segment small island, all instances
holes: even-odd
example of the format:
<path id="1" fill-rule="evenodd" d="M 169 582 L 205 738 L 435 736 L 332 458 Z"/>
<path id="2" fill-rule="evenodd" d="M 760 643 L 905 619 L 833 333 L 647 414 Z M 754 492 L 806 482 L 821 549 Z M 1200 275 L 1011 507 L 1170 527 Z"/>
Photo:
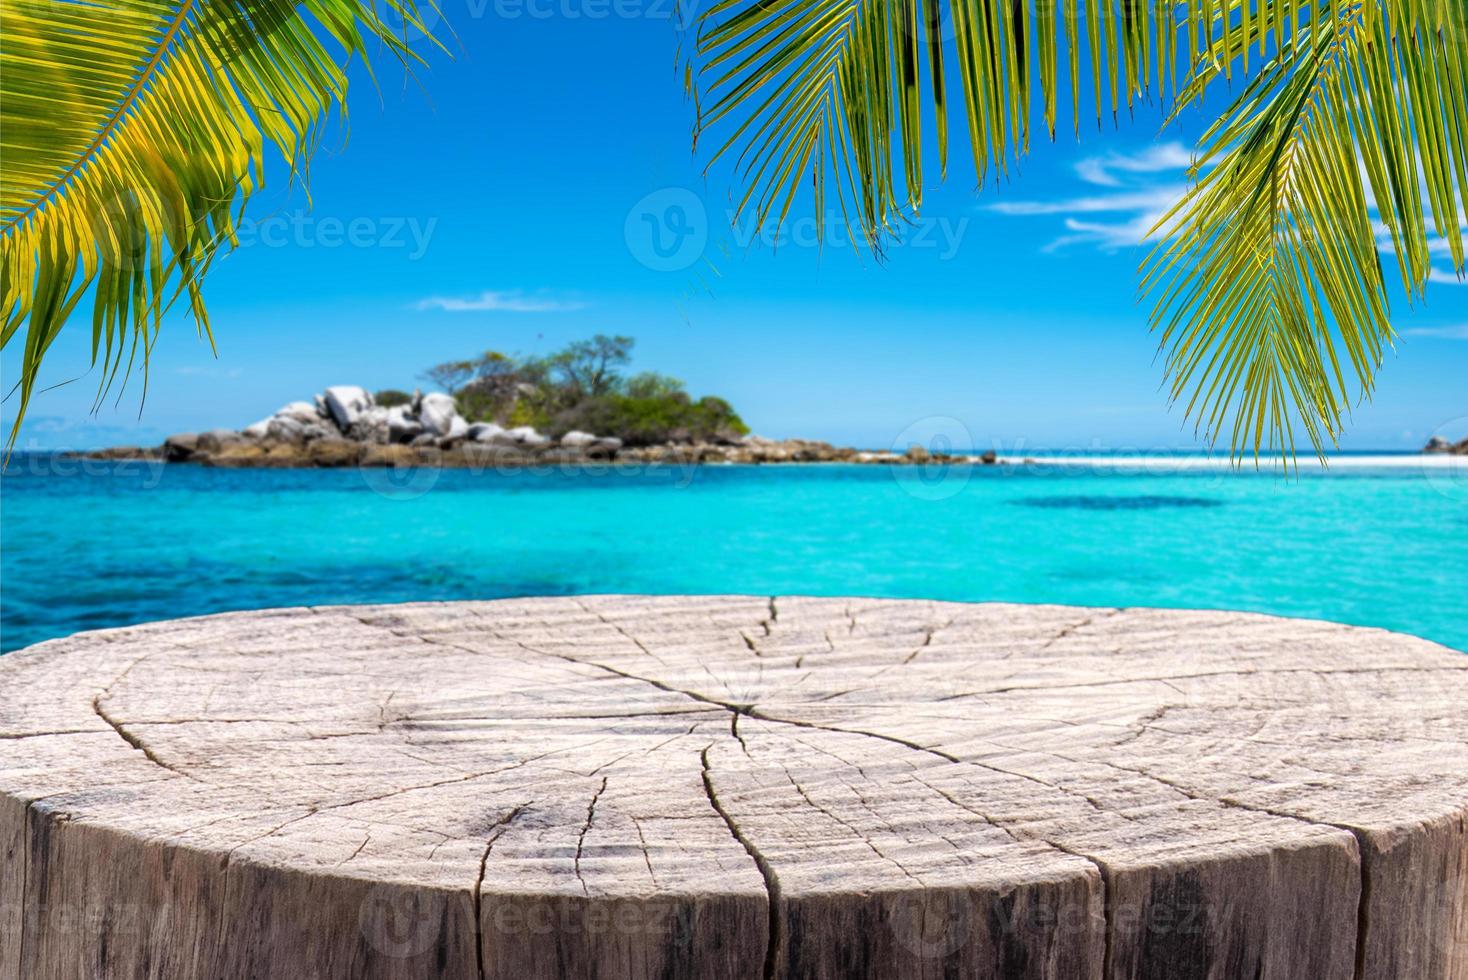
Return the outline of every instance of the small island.
<path id="1" fill-rule="evenodd" d="M 442 363 L 423 375 L 438 391 L 384 389 L 375 393 L 354 385 L 329 386 L 309 400 L 294 401 L 244 428 L 174 434 L 159 447 L 116 447 L 86 454 L 97 459 L 147 459 L 225 467 L 439 466 L 464 468 L 593 463 L 797 463 L 838 462 L 888 464 L 997 462 L 993 452 L 978 457 L 933 453 L 916 444 L 902 451 L 870 452 L 809 439 L 771 440 L 754 435 L 726 399 L 708 395 L 694 400 L 680 380 L 653 372 L 625 374 L 635 340 L 624 336 L 597 335 L 544 357 L 519 357 L 491 350 L 471 359 Z"/>
<path id="2" fill-rule="evenodd" d="M 1422 452 L 1431 454 L 1468 455 L 1468 437 L 1455 443 L 1442 436 L 1433 436 L 1424 447 Z"/>

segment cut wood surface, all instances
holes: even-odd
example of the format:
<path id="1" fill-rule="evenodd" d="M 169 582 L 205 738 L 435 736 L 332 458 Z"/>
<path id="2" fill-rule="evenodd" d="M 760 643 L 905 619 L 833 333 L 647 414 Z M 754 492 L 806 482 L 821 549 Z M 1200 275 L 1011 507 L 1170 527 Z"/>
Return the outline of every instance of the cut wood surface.
<path id="1" fill-rule="evenodd" d="M 1418 639 L 1377 630 L 1235 613 L 783 597 L 584 597 L 237 613 L 82 634 L 0 658 L 0 980 L 123 978 L 262 980 L 877 978 L 1148 978 L 1152 980 L 1468 980 L 1468 657 Z"/>

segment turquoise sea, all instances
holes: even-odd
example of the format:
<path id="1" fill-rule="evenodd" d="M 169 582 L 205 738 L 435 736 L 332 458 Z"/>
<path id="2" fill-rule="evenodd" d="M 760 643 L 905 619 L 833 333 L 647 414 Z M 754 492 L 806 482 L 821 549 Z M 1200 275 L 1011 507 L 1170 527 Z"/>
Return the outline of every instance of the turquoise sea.
<path id="1" fill-rule="evenodd" d="M 1468 487 L 1409 468 L 1303 469 L 1297 478 L 1213 469 L 1158 473 L 1140 467 L 1068 465 L 926 468 L 844 465 L 505 471 L 270 471 L 88 462 L 34 455 L 14 457 L 0 481 L 0 648 L 8 650 L 79 630 L 243 608 L 578 593 L 787 593 L 1237 609 L 1387 627 L 1468 649 Z"/>

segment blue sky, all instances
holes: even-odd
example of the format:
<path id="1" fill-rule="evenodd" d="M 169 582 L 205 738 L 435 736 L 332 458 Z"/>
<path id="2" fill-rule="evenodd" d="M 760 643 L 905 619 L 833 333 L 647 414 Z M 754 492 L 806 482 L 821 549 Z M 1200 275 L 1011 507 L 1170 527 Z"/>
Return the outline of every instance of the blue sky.
<path id="1" fill-rule="evenodd" d="M 380 67 L 378 91 L 355 71 L 349 128 L 330 135 L 314 163 L 310 198 L 278 177 L 258 197 L 241 247 L 218 264 L 206 286 L 219 357 L 179 318 L 169 325 L 157 348 L 140 418 L 137 381 L 93 416 L 86 325 L 66 331 L 49 356 L 46 383 L 81 378 L 37 397 L 19 445 L 38 448 L 156 441 L 169 431 L 243 425 L 334 383 L 410 388 L 426 366 L 486 349 L 538 354 L 597 331 L 637 337 L 636 367 L 684 377 L 692 391 L 727 396 L 758 433 L 887 447 L 915 431 L 943 431 L 979 446 L 1136 448 L 1193 446 L 1191 429 L 1166 402 L 1144 307 L 1137 298 L 1140 229 L 1182 183 L 1182 164 L 1204 121 L 1197 115 L 1160 135 L 1154 111 L 1051 143 L 1037 132 L 1032 154 L 1007 181 L 978 191 L 961 146 L 946 182 L 928 187 L 921 236 L 891 250 L 884 263 L 856 254 L 833 227 L 822 248 L 804 224 L 776 247 L 729 223 L 731 187 L 691 152 L 692 107 L 683 96 L 671 0 L 448 0 L 443 15 L 457 34 L 451 59 L 434 54 L 410 81 L 395 67 Z M 1468 287 L 1446 282 L 1430 290 L 1426 306 L 1396 305 L 1402 342 L 1380 375 L 1377 396 L 1356 411 L 1344 448 L 1417 448 L 1432 431 L 1468 416 Z M 15 378 L 15 350 L 2 360 L 6 377 Z"/>

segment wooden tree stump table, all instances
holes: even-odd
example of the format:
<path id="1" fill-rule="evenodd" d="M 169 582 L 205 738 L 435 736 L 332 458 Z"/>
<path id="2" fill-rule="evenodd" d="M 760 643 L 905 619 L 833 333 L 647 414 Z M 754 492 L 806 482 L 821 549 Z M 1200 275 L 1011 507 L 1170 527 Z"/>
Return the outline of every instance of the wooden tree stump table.
<path id="1" fill-rule="evenodd" d="M 216 980 L 878 978 L 1150 978 L 1160 980 L 1465 980 L 1468 969 L 1468 656 L 1388 632 L 1243 614 L 779 597 L 599 597 L 248 612 L 82 634 L 0 657 L 0 980 Z"/>

